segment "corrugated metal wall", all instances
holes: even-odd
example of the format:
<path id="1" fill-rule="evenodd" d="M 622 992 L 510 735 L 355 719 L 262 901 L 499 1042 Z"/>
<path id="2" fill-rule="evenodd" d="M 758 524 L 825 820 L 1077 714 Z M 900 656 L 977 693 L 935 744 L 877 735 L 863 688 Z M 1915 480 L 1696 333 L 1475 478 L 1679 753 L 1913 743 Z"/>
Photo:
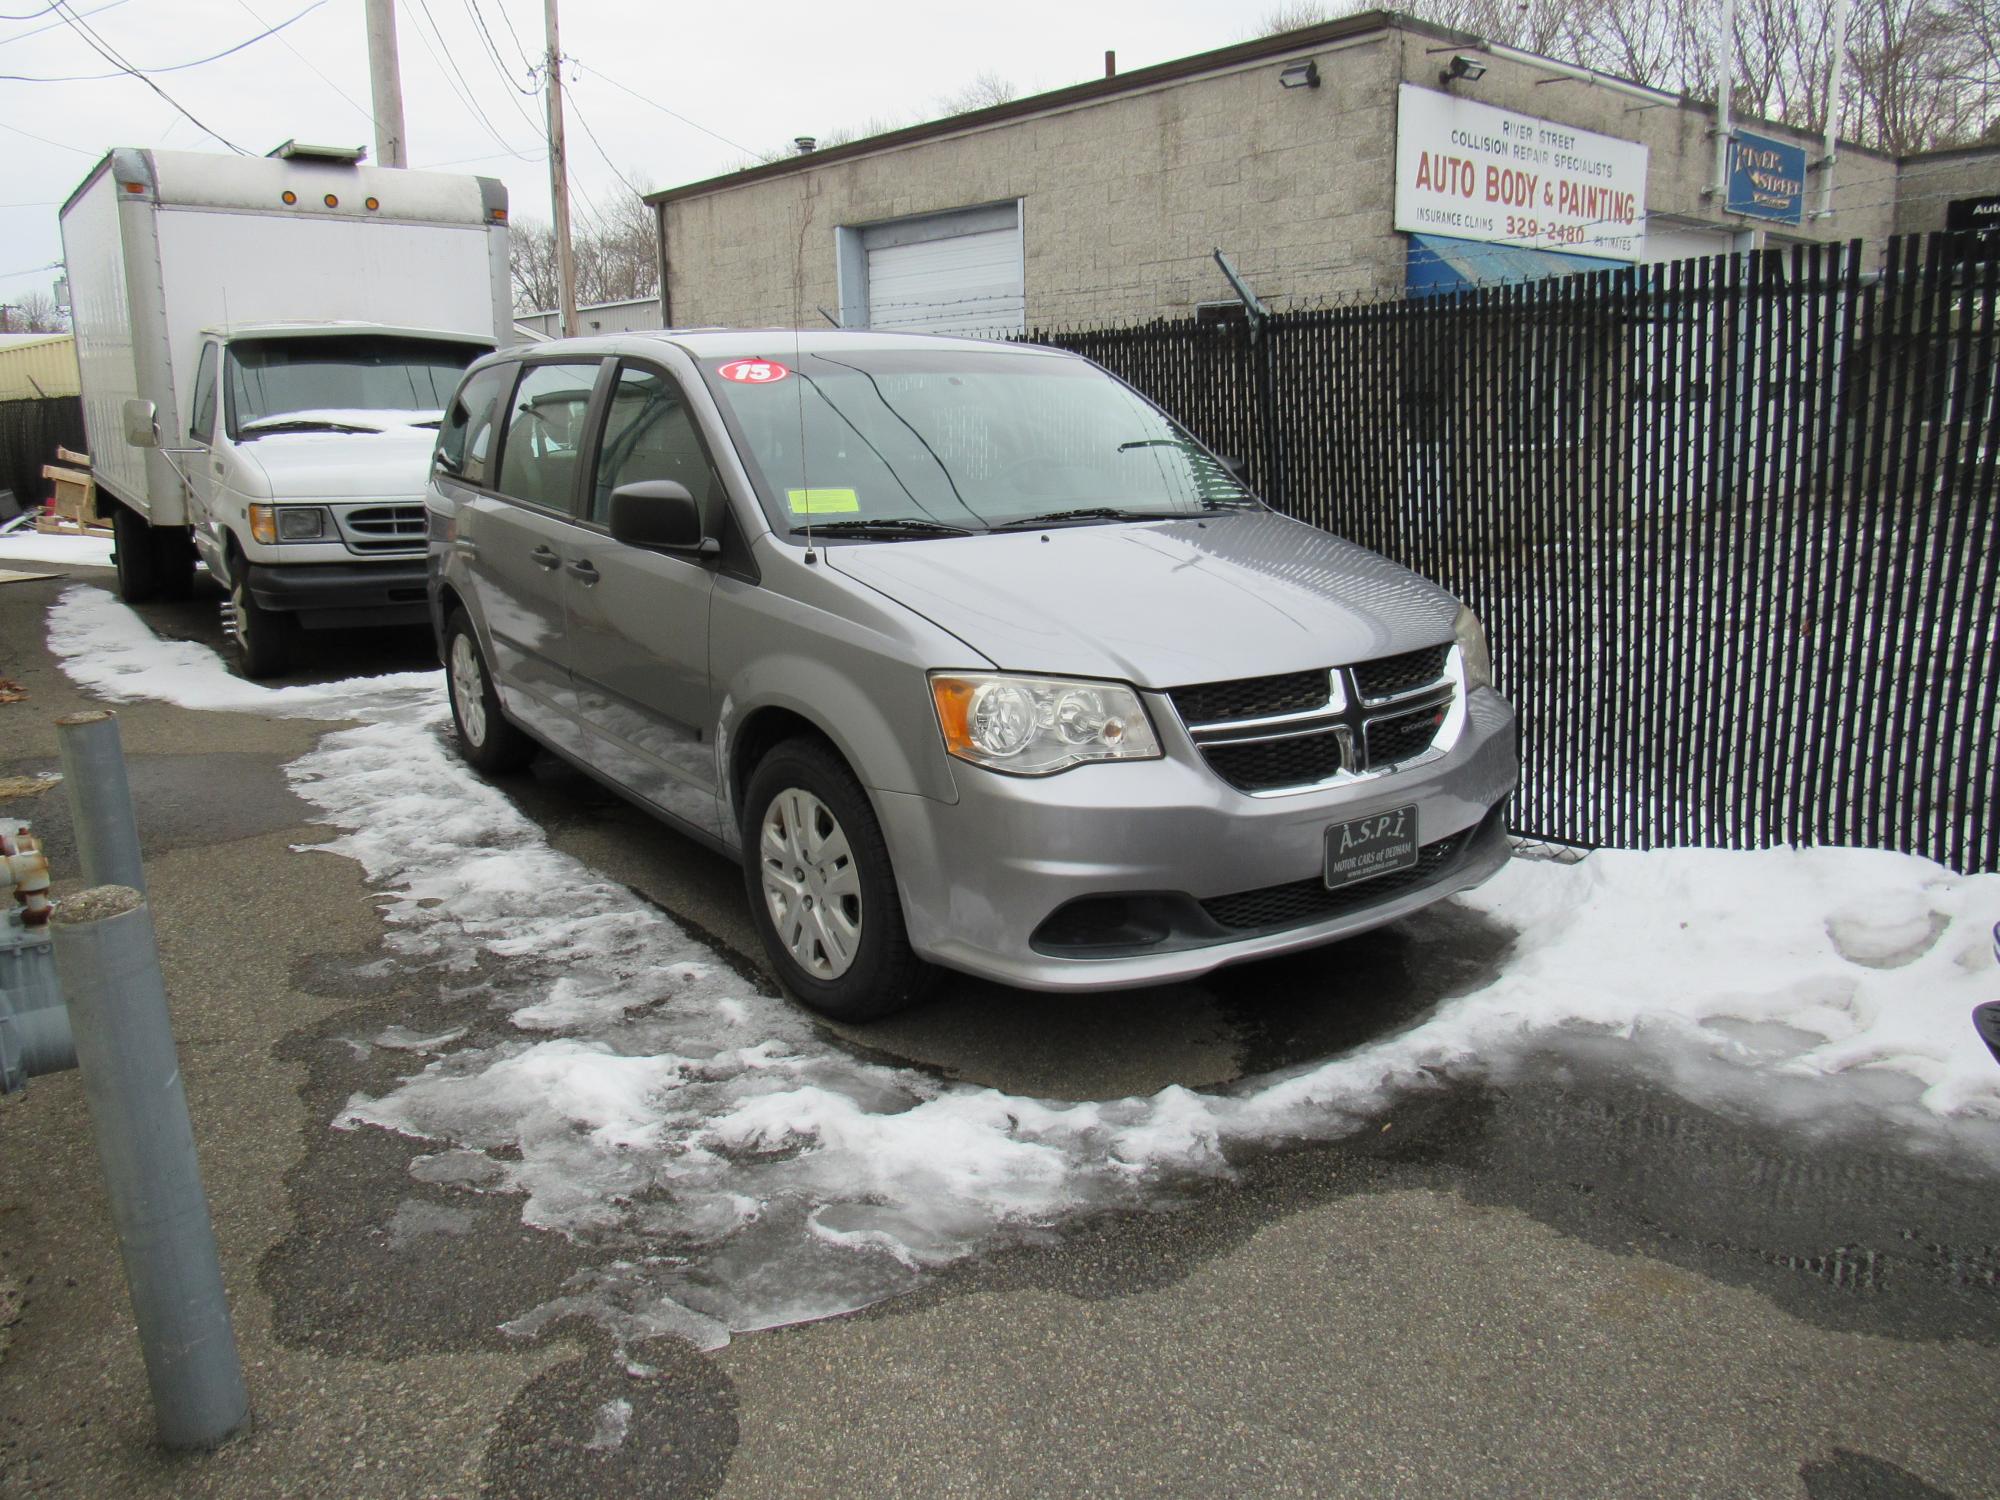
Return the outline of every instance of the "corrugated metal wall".
<path id="1" fill-rule="evenodd" d="M 80 392 L 74 337 L 68 334 L 34 336 L 34 341 L 17 341 L 0 335 L 0 402 L 77 396 Z"/>

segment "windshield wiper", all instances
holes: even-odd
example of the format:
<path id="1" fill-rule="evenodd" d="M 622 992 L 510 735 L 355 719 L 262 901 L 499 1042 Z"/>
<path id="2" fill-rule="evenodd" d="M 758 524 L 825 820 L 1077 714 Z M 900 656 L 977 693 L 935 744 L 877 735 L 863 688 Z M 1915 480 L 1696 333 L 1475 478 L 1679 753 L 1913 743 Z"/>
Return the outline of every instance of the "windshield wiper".
<path id="1" fill-rule="evenodd" d="M 313 431 L 355 433 L 379 433 L 382 429 L 320 418 L 292 418 L 276 417 L 241 424 L 239 431 L 242 435 L 253 437 L 283 432 L 300 432 Z"/>
<path id="2" fill-rule="evenodd" d="M 1185 519 L 1193 513 L 1182 511 L 1151 511 L 1129 510 L 1106 506 L 1096 506 L 1068 509 L 1029 516 L 995 524 L 993 530 L 1023 529 L 1041 525 L 1072 521 L 1107 520 L 1148 521 Z"/>
<path id="3" fill-rule="evenodd" d="M 971 529 L 924 518 L 905 517 L 901 518 L 851 518 L 815 523 L 810 527 L 795 526 L 790 529 L 793 535 L 840 535 L 888 538 L 917 538 L 927 536 L 964 536 L 974 534 Z"/>

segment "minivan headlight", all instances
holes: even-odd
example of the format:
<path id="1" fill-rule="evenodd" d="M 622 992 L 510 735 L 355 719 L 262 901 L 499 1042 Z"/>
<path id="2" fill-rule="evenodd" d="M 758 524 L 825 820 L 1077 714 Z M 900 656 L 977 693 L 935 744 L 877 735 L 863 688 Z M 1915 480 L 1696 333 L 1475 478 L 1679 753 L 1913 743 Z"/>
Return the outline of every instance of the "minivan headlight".
<path id="1" fill-rule="evenodd" d="M 1477 616 L 1468 608 L 1461 606 L 1455 619 L 1454 631 L 1464 667 L 1467 691 L 1493 685 L 1492 664 L 1485 632 Z"/>
<path id="2" fill-rule="evenodd" d="M 1048 775 L 1088 761 L 1158 758 L 1163 752 L 1138 694 L 1126 686 L 1093 681 L 1000 674 L 932 674 L 931 683 L 936 712 L 947 750 L 955 757 L 993 769 L 1019 775 Z"/>

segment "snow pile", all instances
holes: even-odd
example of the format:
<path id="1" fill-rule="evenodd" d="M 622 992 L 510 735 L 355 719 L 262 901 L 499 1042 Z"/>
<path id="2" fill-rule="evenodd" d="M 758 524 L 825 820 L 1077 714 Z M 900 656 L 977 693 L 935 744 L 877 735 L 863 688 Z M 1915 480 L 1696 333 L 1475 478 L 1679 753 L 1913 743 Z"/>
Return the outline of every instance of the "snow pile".
<path id="1" fill-rule="evenodd" d="M 112 566 L 112 541 L 104 537 L 37 532 L 31 526 L 0 532 L 0 561 L 25 562 L 37 564 L 108 568 Z"/>
<path id="2" fill-rule="evenodd" d="M 195 642 L 160 640 L 139 616 L 102 589 L 79 585 L 66 589 L 48 614 L 48 645 L 71 678 L 110 701 L 163 700 L 191 709 L 248 711 L 267 714 L 332 718 L 357 717 L 386 708 L 417 693 L 434 697 L 440 689 L 442 672 L 405 673 L 326 684 L 266 687 L 235 676 L 212 650 Z"/>
<path id="3" fill-rule="evenodd" d="M 410 1075 L 381 1097 L 354 1096 L 336 1125 L 388 1129 L 431 1143 L 410 1172 L 435 1188 L 518 1195 L 524 1221 L 588 1244 L 605 1257 L 508 1325 L 524 1335 L 571 1315 L 598 1319 L 628 1348 L 667 1335 L 712 1348 L 740 1331 L 846 1312 L 909 1287 L 929 1268 L 1021 1238 L 1092 1208 L 1162 1206 L 1187 1182 L 1224 1174 L 1247 1150 L 1350 1133 L 1408 1089 L 1504 1070 L 1523 1055 L 1579 1037 L 1616 1044 L 1690 1094 L 1830 1126 L 1891 1123 L 1930 1143 L 1949 1137 L 2000 1162 L 2000 1076 L 1968 1022 L 1972 1005 L 2000 995 L 1989 930 L 2000 914 L 2000 876 L 1961 877 L 1918 859 L 1860 850 L 1602 853 L 1573 866 L 1520 861 L 1466 900 L 1520 934 L 1499 977 L 1406 1030 L 1327 1061 L 1204 1094 L 1173 1086 L 1149 1097 L 1059 1104 L 953 1083 L 847 1054 L 784 1002 L 753 993 L 702 943 L 628 892 L 554 849 L 506 797 L 466 770 L 442 736 L 446 710 L 437 674 L 275 692 L 231 679 L 206 651 L 156 642 L 120 606 L 72 589 L 53 613 L 51 639 L 80 680 L 180 702 L 358 719 L 290 768 L 297 787 L 344 834 L 327 848 L 358 860 L 381 891 L 392 960 L 504 1011 L 515 1035 L 480 1047 L 416 1014 L 374 1043 L 407 1057 Z"/>

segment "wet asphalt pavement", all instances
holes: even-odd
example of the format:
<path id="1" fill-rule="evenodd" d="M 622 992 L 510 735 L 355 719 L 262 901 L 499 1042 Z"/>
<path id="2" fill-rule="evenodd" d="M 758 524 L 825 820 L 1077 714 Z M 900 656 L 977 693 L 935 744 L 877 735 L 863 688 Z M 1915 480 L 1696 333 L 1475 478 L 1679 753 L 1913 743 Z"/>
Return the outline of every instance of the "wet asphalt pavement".
<path id="1" fill-rule="evenodd" d="M 526 1341 L 498 1329 L 595 1259 L 560 1237 L 522 1227 L 517 1199 L 447 1192 L 410 1178 L 419 1142 L 328 1127 L 352 1094 L 385 1090 L 412 1060 L 361 1042 L 389 1027 L 503 1029 L 506 1022 L 417 963 L 382 963 L 380 924 L 355 865 L 299 849 L 328 837 L 282 774 L 326 725 L 135 704 L 120 708 L 187 1081 L 258 1422 L 249 1435 L 209 1458 L 168 1458 L 151 1450 L 145 1392 L 75 1076 L 45 1078 L 0 1105 L 0 1494 L 657 1496 L 1357 1494 L 1963 1497 L 2000 1495 L 2000 1183 L 1973 1163 L 1858 1128 L 1774 1129 L 1721 1096 L 1705 1108 L 1664 1087 L 1644 1051 L 1603 1039 L 1565 1042 L 1486 1082 L 1410 1094 L 1344 1141 L 1236 1159 L 1234 1174 L 1156 1212 L 1098 1215 L 939 1272 L 918 1291 L 843 1318 L 744 1336 L 714 1354 L 650 1342 L 651 1377 L 633 1379 L 597 1326 L 572 1319 Z M 1506 964 L 1511 934 L 1450 905 L 1334 949 L 1227 972 L 1202 983 L 1078 1001 L 948 979 L 937 1002 L 877 1026 L 828 1032 L 842 1047 L 1017 1094 L 1072 1100 L 1210 1086 L 1329 1057 L 1411 1024 Z M 751 984 L 766 986 L 736 872 L 567 769 L 545 761 L 504 787 L 554 844 L 703 933 Z M 30 693 L 0 710 L 0 779 L 54 769 L 54 718 L 89 704 L 41 646 L 40 620 L 57 584 L 0 585 L 0 671 Z M 60 791 L 0 803 L 47 835 L 58 874 L 74 870 Z M 211 598 L 142 611 L 158 633 L 220 645 Z M 425 640 L 391 636 L 366 643 L 366 671 L 426 666 Z M 351 660 L 310 662 L 297 681 L 351 673 Z"/>

